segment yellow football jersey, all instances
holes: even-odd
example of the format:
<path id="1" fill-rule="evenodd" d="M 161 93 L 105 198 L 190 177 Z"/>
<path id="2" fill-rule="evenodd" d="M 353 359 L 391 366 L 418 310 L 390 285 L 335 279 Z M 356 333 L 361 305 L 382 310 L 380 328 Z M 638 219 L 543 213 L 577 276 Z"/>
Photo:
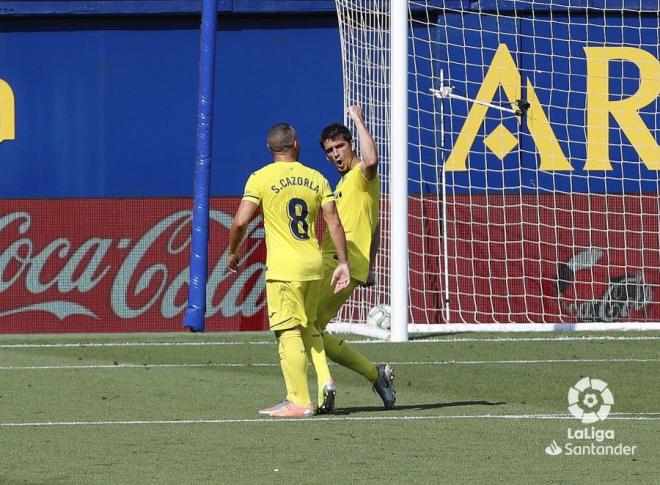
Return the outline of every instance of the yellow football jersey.
<path id="1" fill-rule="evenodd" d="M 266 268 L 266 280 L 303 281 L 321 279 L 321 254 L 316 233 L 316 220 L 321 206 L 335 200 L 328 181 L 321 173 L 298 162 L 273 162 L 251 174 L 246 184 L 243 199 L 260 205 L 263 213 L 267 251 Z"/>
<path id="2" fill-rule="evenodd" d="M 372 237 L 379 218 L 380 190 L 380 179 L 377 175 L 371 182 L 365 178 L 358 163 L 339 181 L 334 192 L 339 215 L 346 234 L 347 246 L 351 273 L 351 277 L 362 283 L 366 282 L 369 269 L 369 260 Z M 323 236 L 322 249 L 324 258 L 335 258 L 336 250 L 327 230 Z"/>

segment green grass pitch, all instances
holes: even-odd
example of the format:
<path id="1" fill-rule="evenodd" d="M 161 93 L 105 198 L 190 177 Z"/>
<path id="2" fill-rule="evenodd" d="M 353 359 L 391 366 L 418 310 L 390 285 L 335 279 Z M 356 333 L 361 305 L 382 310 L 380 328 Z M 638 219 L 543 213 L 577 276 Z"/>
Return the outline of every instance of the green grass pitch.
<path id="1" fill-rule="evenodd" d="M 278 402 L 285 395 L 273 337 L 269 333 L 68 335 L 0 336 L 0 484 L 131 484 L 308 483 L 319 484 L 386 483 L 401 484 L 452 483 L 658 483 L 660 461 L 660 332 L 614 333 L 457 334 L 418 338 L 407 343 L 376 342 L 353 336 L 346 338 L 375 362 L 391 361 L 396 369 L 397 407 L 392 411 L 383 411 L 367 380 L 335 365 L 331 366 L 338 388 L 336 413 L 303 420 L 278 420 L 257 415 L 257 409 Z M 607 420 L 586 426 L 568 413 L 567 390 L 586 376 L 606 381 L 615 399 Z M 621 444 L 635 447 L 635 455 L 549 454 L 545 451 L 554 441 L 560 448 L 571 442 L 584 448 Z M 602 441 L 575 438 L 585 430 L 609 432 Z"/>

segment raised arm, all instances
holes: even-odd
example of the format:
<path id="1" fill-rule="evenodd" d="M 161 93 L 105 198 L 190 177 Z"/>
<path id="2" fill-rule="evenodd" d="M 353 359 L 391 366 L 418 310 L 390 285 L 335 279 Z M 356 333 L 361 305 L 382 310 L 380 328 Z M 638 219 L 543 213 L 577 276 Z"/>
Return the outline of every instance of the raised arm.
<path id="1" fill-rule="evenodd" d="M 322 206 L 322 211 L 325 222 L 331 238 L 335 246 L 337 252 L 339 263 L 333 274 L 330 285 L 334 286 L 334 292 L 337 293 L 349 285 L 350 279 L 350 271 L 348 261 L 346 240 L 343 226 L 341 222 L 334 202 L 328 202 Z"/>
<path id="2" fill-rule="evenodd" d="M 242 200 L 232 221 L 229 238 L 229 254 L 227 262 L 227 266 L 230 271 L 235 272 L 238 270 L 238 263 L 239 259 L 238 250 L 246 232 L 248 224 L 252 219 L 258 207 L 256 204 L 247 200 Z"/>
<path id="3" fill-rule="evenodd" d="M 367 180 L 373 180 L 377 174 L 378 156 L 376 144 L 364 120 L 364 114 L 361 106 L 352 106 L 348 108 L 348 114 L 355 124 L 358 134 L 360 147 L 361 165 L 361 169 L 363 174 Z"/>

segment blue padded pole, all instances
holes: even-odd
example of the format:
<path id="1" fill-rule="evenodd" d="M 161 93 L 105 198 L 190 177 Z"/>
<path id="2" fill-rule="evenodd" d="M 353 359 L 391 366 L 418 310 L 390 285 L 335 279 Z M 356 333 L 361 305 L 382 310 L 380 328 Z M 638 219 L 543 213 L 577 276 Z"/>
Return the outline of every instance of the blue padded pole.
<path id="1" fill-rule="evenodd" d="M 183 326 L 194 332 L 203 332 L 205 328 L 206 296 L 206 288 L 208 273 L 209 204 L 209 191 L 211 167 L 215 61 L 215 53 L 217 18 L 217 0 L 203 0 L 200 39 L 200 53 L 197 136 L 193 192 L 192 237 L 191 241 L 190 278 L 188 306 L 185 312 Z"/>

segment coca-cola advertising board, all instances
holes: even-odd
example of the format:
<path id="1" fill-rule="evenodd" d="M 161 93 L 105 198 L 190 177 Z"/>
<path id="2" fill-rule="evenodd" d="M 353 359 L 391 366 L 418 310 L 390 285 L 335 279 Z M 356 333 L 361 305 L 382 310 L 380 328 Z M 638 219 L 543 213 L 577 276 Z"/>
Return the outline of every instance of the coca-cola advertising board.
<path id="1" fill-rule="evenodd" d="M 448 200 L 448 271 L 451 323 L 562 323 L 632 321 L 657 321 L 660 317 L 660 219 L 657 198 L 650 195 L 632 196 L 577 195 L 561 197 L 508 196 L 456 197 Z M 0 200 L 0 332 L 17 333 L 181 331 L 188 293 L 192 199 L 184 198 L 135 198 L 123 199 Z M 211 199 L 206 324 L 206 331 L 267 330 L 264 272 L 266 251 L 261 215 L 252 220 L 241 250 L 240 272 L 231 274 L 226 268 L 229 227 L 240 197 L 220 197 Z M 428 197 L 421 200 L 410 198 L 410 259 L 411 311 L 415 323 L 443 323 L 443 243 L 439 229 L 438 201 Z M 573 210 L 587 205 L 593 209 L 590 213 Z"/>
<path id="2" fill-rule="evenodd" d="M 183 198 L 0 200 L 0 332 L 20 333 L 170 331 L 182 330 L 182 319 L 187 303 L 188 291 L 192 200 Z M 265 246 L 260 215 L 250 225 L 243 247 L 240 271 L 236 274 L 226 271 L 228 235 L 232 217 L 241 197 L 213 198 L 211 202 L 206 330 L 266 330 L 264 279 Z"/>

